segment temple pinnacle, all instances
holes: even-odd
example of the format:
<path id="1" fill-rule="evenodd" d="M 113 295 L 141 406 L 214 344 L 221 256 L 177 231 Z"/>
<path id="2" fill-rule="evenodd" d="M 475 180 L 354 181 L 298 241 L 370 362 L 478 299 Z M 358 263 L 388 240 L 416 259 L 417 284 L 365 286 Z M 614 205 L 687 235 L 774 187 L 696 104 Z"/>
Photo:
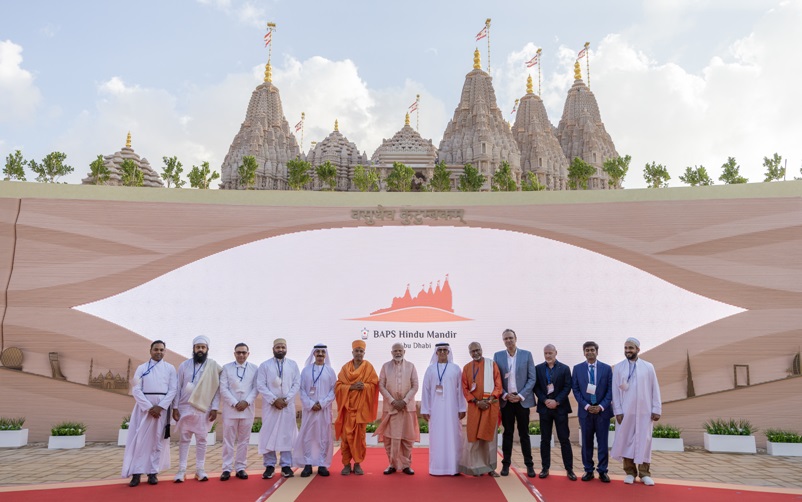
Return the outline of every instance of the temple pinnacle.
<path id="1" fill-rule="evenodd" d="M 479 54 L 478 48 L 476 48 L 474 54 L 474 64 L 473 68 L 476 69 L 481 69 L 480 56 L 480 52 Z"/>
<path id="2" fill-rule="evenodd" d="M 410 124 L 410 120 L 409 113 L 406 113 L 405 118 L 405 126 L 409 126 Z"/>
<path id="3" fill-rule="evenodd" d="M 125 146 L 128 148 L 131 148 L 131 135 L 130 130 L 127 135 L 126 144 Z"/>
<path id="4" fill-rule="evenodd" d="M 574 65 L 574 74 L 575 80 L 581 80 L 581 73 L 580 64 L 578 60 L 577 60 Z"/>
<path id="5" fill-rule="evenodd" d="M 526 94 L 533 94 L 533 87 L 532 78 L 530 74 L 527 78 L 526 90 Z"/>
<path id="6" fill-rule="evenodd" d="M 338 121 L 339 120 L 335 119 L 334 127 L 334 131 L 339 131 L 338 122 Z"/>
<path id="7" fill-rule="evenodd" d="M 269 61 L 268 62 L 265 67 L 264 80 L 264 82 L 271 83 L 272 83 L 272 67 Z"/>

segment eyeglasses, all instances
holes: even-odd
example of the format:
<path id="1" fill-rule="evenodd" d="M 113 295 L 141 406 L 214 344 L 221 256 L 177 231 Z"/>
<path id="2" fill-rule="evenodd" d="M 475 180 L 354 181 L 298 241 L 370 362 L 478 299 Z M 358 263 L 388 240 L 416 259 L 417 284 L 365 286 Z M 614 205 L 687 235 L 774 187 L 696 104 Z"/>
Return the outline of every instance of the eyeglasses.
<path id="1" fill-rule="evenodd" d="M 246 351 L 235 351 L 235 354 L 238 355 L 246 355 L 250 352 Z"/>

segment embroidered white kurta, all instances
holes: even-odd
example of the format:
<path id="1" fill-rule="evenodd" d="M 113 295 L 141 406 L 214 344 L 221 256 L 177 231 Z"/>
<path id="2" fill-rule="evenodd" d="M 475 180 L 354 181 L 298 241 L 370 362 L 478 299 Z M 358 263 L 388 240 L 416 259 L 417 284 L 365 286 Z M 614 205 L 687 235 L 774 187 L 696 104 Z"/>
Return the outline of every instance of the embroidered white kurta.
<path id="1" fill-rule="evenodd" d="M 291 451 L 298 433 L 296 418 L 295 396 L 300 386 L 300 374 L 297 364 L 292 360 L 285 358 L 281 360 L 272 358 L 259 365 L 257 380 L 257 388 L 262 397 L 262 418 L 263 424 L 260 432 L 258 453 L 263 454 L 273 451 Z M 271 405 L 278 399 L 284 397 L 287 401 L 287 406 L 280 410 Z"/>
<path id="2" fill-rule="evenodd" d="M 613 409 L 615 415 L 624 415 L 622 423 L 616 425 L 615 439 L 611 451 L 611 456 L 618 461 L 624 458 L 633 459 L 636 464 L 651 463 L 651 451 L 653 422 L 651 418 L 652 413 L 661 414 L 661 399 L 659 386 L 653 365 L 638 358 L 633 369 L 626 359 L 613 367 Z M 628 387 L 625 391 L 620 387 L 628 381 Z"/>
<path id="3" fill-rule="evenodd" d="M 313 363 L 303 368 L 300 379 L 300 398 L 302 406 L 302 421 L 299 433 L 295 443 L 292 456 L 294 464 L 299 467 L 307 465 L 329 467 L 331 463 L 333 448 L 332 406 L 335 400 L 335 393 L 334 388 L 338 377 L 329 365 L 318 366 Z M 321 409 L 316 412 L 311 409 L 316 403 L 320 403 Z"/>
<path id="4" fill-rule="evenodd" d="M 458 473 L 458 466 L 463 446 L 462 429 L 458 414 L 467 410 L 467 403 L 464 397 L 461 386 L 462 369 L 454 363 L 443 364 L 439 362 L 428 366 L 425 374 L 421 391 L 421 414 L 430 414 L 429 423 L 429 473 L 435 475 L 453 475 Z M 438 385 L 442 385 L 442 392 L 437 391 Z"/>

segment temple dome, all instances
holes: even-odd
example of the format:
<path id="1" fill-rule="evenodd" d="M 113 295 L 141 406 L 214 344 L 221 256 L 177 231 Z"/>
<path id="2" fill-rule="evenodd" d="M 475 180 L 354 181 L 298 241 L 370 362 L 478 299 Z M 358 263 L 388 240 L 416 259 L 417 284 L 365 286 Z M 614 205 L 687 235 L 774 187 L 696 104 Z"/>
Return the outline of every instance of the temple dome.
<path id="1" fill-rule="evenodd" d="M 323 140 L 317 143 L 310 151 L 306 159 L 314 168 L 328 161 L 337 168 L 337 190 L 346 191 L 351 189 L 354 168 L 358 165 L 368 166 L 368 159 L 365 153 L 360 153 L 356 145 L 348 140 L 339 130 L 339 125 L 336 119 L 334 130 Z M 319 180 L 315 180 L 315 189 L 323 188 Z"/>
<path id="2" fill-rule="evenodd" d="M 164 185 L 160 175 L 151 167 L 147 159 L 136 154 L 131 146 L 131 135 L 129 131 L 127 138 L 125 147 L 113 154 L 103 156 L 104 165 L 110 172 L 109 180 L 103 184 L 111 186 L 122 186 L 122 163 L 126 160 L 132 160 L 143 173 L 143 187 L 163 188 Z M 82 180 L 82 184 L 87 184 L 92 185 L 96 184 L 95 178 L 90 174 Z"/>

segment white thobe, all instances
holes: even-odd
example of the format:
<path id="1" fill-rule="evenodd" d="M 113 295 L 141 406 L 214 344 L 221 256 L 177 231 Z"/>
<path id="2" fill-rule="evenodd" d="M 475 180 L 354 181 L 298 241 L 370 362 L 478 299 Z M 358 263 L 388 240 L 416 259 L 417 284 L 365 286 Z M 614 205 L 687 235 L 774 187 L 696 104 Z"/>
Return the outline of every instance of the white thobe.
<path id="1" fill-rule="evenodd" d="M 246 361 L 242 366 L 235 361 L 223 366 L 222 372 L 220 376 L 220 395 L 222 402 L 221 410 L 223 422 L 222 471 L 243 470 L 247 467 L 247 452 L 251 430 L 255 415 L 254 404 L 257 394 L 256 382 L 258 367 Z M 235 405 L 241 401 L 246 401 L 249 406 L 241 411 L 236 410 Z M 236 444 L 236 465 L 234 465 L 235 459 L 235 442 Z"/>
<path id="2" fill-rule="evenodd" d="M 611 450 L 611 456 L 618 461 L 624 458 L 633 459 L 635 464 L 650 463 L 651 459 L 651 450 L 653 422 L 651 418 L 652 413 L 661 414 L 661 399 L 659 386 L 653 365 L 641 359 L 637 359 L 633 372 L 629 361 L 625 360 L 615 365 L 613 369 L 613 409 L 615 415 L 624 415 L 622 423 L 616 425 L 616 431 L 614 443 Z M 629 380 L 627 390 L 623 390 L 621 386 Z"/>
<path id="3" fill-rule="evenodd" d="M 458 414 L 467 410 L 467 403 L 462 392 L 461 383 L 462 372 L 460 367 L 453 363 L 444 364 L 436 363 L 428 367 L 423 380 L 421 400 L 421 414 L 430 414 L 429 423 L 429 465 L 429 473 L 433 475 L 453 475 L 459 472 L 459 462 L 463 448 L 462 429 Z M 437 391 L 438 385 L 442 385 L 442 392 Z"/>
<path id="4" fill-rule="evenodd" d="M 176 392 L 177 380 L 175 367 L 164 361 L 157 362 L 150 360 L 137 368 L 132 383 L 132 394 L 135 400 L 135 405 L 131 413 L 121 476 L 126 477 L 136 474 L 154 474 L 170 467 L 169 439 L 164 439 L 164 430 L 169 418 L 168 411 Z M 162 406 L 163 410 L 159 419 L 151 417 L 147 411 L 154 405 Z"/>
<path id="5" fill-rule="evenodd" d="M 202 375 L 208 368 L 207 364 L 196 364 L 191 357 L 180 364 L 177 371 L 178 382 L 176 395 L 172 406 L 178 409 L 180 417 L 176 428 L 179 436 L 179 470 L 185 470 L 187 465 L 187 459 L 190 443 L 194 433 L 196 444 L 196 469 L 200 472 L 204 471 L 207 440 L 207 435 L 213 425 L 208 419 L 208 413 L 197 409 L 188 403 L 195 385 L 199 382 Z M 212 400 L 209 410 L 217 410 L 220 395 L 219 387 Z"/>
<path id="6" fill-rule="evenodd" d="M 300 398 L 303 410 L 301 427 L 293 449 L 293 462 L 298 468 L 306 465 L 330 467 L 333 451 L 332 406 L 335 400 L 335 385 L 338 377 L 329 365 L 318 366 L 312 363 L 302 370 L 300 378 Z M 316 403 L 320 403 L 321 409 L 316 412 L 311 409 Z M 313 386 L 314 392 L 310 393 Z"/>
<path id="7" fill-rule="evenodd" d="M 258 392 L 262 395 L 262 420 L 263 424 L 260 432 L 258 452 L 263 455 L 272 452 L 291 452 L 298 432 L 296 418 L 295 396 L 300 386 L 300 374 L 297 364 L 292 360 L 284 358 L 281 370 L 277 358 L 271 358 L 260 365 L 258 370 L 257 383 Z M 271 405 L 278 399 L 286 398 L 287 406 L 280 410 Z"/>

